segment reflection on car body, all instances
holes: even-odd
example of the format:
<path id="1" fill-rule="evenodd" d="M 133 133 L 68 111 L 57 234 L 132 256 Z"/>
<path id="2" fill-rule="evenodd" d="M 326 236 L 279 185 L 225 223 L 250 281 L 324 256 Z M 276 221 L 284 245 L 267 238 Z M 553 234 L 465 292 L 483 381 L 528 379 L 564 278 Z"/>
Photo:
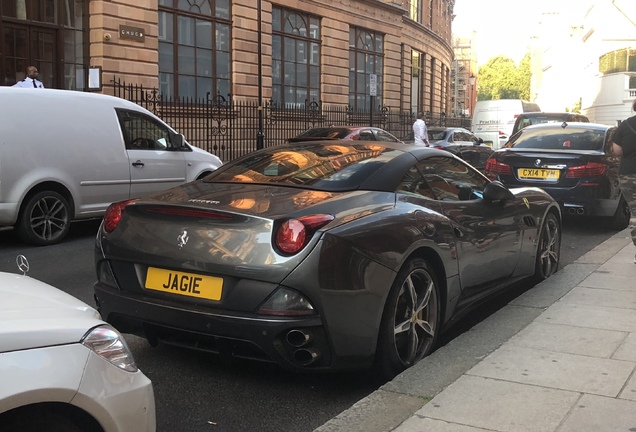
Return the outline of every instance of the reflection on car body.
<path id="1" fill-rule="evenodd" d="M 346 141 L 295 143 L 254 152 L 228 163 L 206 178 L 144 199 L 113 204 L 107 212 L 97 238 L 95 256 L 98 279 L 94 288 L 102 318 L 123 331 L 142 335 L 154 343 L 173 343 L 244 358 L 273 362 L 292 370 L 334 370 L 376 366 L 386 377 L 397 374 L 431 352 L 440 333 L 481 300 L 524 278 L 546 279 L 559 268 L 561 215 L 557 204 L 544 191 L 534 188 L 506 189 L 447 151 L 392 143 Z M 191 278 L 202 278 L 195 297 L 190 287 Z M 179 238 L 186 229 L 190 240 L 180 248 Z M 185 282 L 174 289 L 169 274 Z M 216 289 L 213 298 L 202 293 Z"/>
<path id="2" fill-rule="evenodd" d="M 313 141 L 325 139 L 334 140 L 347 140 L 370 141 L 395 142 L 400 142 L 400 140 L 388 132 L 380 128 L 365 126 L 332 126 L 328 127 L 320 127 L 309 129 L 295 137 L 288 139 L 289 143 L 294 142 Z"/>
<path id="3" fill-rule="evenodd" d="M 463 159 L 474 167 L 483 172 L 486 160 L 489 158 L 493 151 L 491 147 L 484 144 L 482 140 L 466 129 L 458 127 L 438 127 L 434 126 L 428 128 L 428 137 L 431 147 L 445 150 Z M 414 142 L 413 131 L 401 139 L 406 143 L 411 144 Z"/>

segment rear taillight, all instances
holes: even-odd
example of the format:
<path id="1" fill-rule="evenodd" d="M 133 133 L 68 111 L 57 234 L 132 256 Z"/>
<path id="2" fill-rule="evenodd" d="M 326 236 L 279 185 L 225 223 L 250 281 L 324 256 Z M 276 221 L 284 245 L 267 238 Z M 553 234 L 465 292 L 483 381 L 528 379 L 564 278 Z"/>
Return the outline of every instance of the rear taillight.
<path id="1" fill-rule="evenodd" d="M 607 170 L 607 165 L 601 163 L 593 162 L 589 162 L 585 165 L 573 167 L 570 167 L 567 171 L 566 178 L 577 178 L 590 177 L 601 176 L 605 174 Z"/>
<path id="2" fill-rule="evenodd" d="M 319 214 L 300 217 L 296 219 L 289 219 L 281 223 L 275 234 L 275 244 L 278 249 L 285 254 L 292 255 L 298 252 L 304 247 L 316 230 L 324 226 L 334 219 L 334 215 L 324 214 Z"/>
<path id="3" fill-rule="evenodd" d="M 432 147 L 436 149 L 444 150 L 447 149 L 443 146 L 437 145 Z"/>
<path id="4" fill-rule="evenodd" d="M 127 200 L 125 201 L 117 202 L 110 205 L 107 209 L 104 216 L 103 223 L 104 230 L 109 233 L 115 230 L 121 220 L 124 209 L 126 206 L 136 201 L 137 200 Z"/>
<path id="5" fill-rule="evenodd" d="M 486 175 L 503 174 L 511 174 L 512 172 L 510 165 L 502 163 L 495 159 L 491 157 L 486 162 L 485 169 Z"/>

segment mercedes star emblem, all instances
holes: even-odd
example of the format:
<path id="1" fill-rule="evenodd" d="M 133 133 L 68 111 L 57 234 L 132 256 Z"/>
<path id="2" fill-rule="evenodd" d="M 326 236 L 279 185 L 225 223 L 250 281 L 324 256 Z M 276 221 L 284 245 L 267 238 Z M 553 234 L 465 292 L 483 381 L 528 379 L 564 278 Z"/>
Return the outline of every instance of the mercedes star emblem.
<path id="1" fill-rule="evenodd" d="M 30 267 L 27 258 L 23 255 L 18 255 L 16 258 L 16 263 L 19 270 L 22 271 L 22 272 L 24 276 L 28 272 Z"/>

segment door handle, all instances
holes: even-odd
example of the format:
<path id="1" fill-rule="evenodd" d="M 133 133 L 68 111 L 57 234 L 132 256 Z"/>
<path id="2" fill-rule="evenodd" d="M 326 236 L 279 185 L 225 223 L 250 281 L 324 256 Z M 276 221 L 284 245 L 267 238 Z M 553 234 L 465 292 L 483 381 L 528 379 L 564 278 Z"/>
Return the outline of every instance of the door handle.
<path id="1" fill-rule="evenodd" d="M 145 164 L 139 160 L 136 160 L 138 161 L 132 163 L 132 166 L 139 167 L 143 167 Z"/>

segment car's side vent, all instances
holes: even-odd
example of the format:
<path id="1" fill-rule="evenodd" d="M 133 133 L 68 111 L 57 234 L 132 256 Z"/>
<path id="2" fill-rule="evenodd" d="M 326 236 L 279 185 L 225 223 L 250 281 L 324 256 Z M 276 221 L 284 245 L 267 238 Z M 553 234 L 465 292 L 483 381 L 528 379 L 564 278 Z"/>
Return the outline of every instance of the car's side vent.
<path id="1" fill-rule="evenodd" d="M 536 227 L 537 225 L 535 218 L 534 218 L 531 216 L 524 216 L 523 219 L 524 224 L 528 226 L 529 227 Z"/>

